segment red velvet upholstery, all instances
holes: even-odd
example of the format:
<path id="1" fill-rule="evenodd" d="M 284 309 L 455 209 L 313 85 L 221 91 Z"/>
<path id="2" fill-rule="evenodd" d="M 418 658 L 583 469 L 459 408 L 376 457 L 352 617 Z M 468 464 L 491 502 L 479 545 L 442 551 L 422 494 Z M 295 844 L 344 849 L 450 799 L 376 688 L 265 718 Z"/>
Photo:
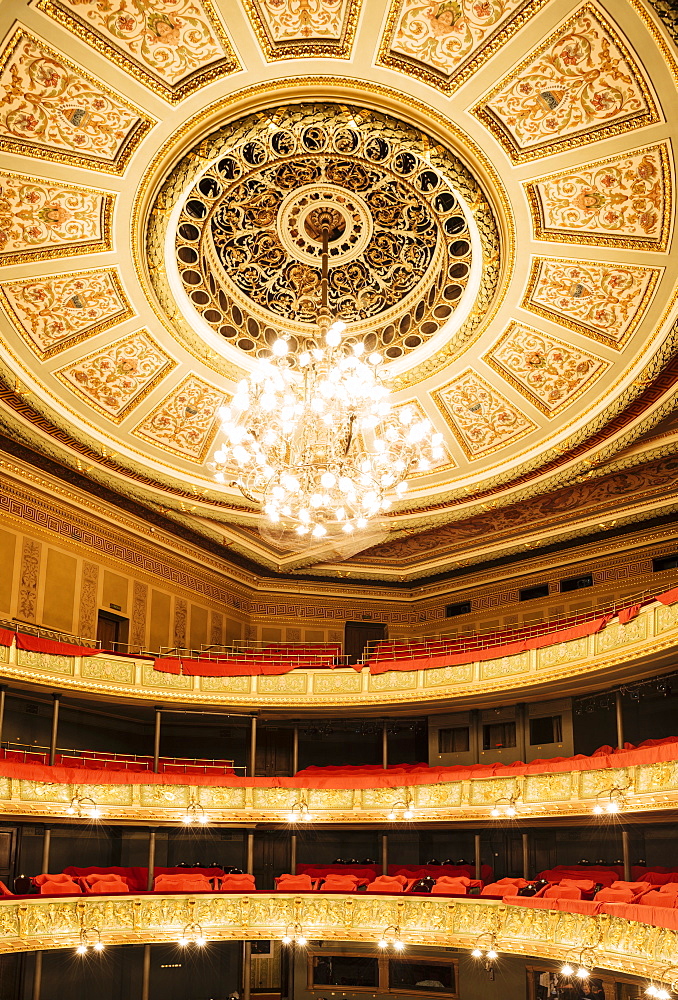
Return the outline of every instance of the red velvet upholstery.
<path id="1" fill-rule="evenodd" d="M 159 875 L 154 880 L 154 891 L 159 892 L 208 892 L 213 890 L 210 881 L 206 876 L 197 874 L 183 874 L 181 875 Z"/>
<path id="2" fill-rule="evenodd" d="M 678 882 L 669 882 L 661 885 L 658 891 L 664 894 L 672 896 L 678 895 Z"/>
<path id="3" fill-rule="evenodd" d="M 678 896 L 673 893 L 664 893 L 660 890 L 653 889 L 641 896 L 639 902 L 644 906 L 675 907 L 678 900 Z"/>
<path id="4" fill-rule="evenodd" d="M 563 884 L 549 887 L 543 893 L 543 898 L 576 899 L 582 899 L 582 890 L 576 886 L 572 885 L 561 885 Z"/>
<path id="5" fill-rule="evenodd" d="M 80 881 L 84 888 L 86 893 L 118 893 L 130 891 L 129 885 L 119 876 L 115 874 L 98 874 L 94 873 L 83 877 Z"/>
<path id="6" fill-rule="evenodd" d="M 255 877 L 250 874 L 228 874 L 221 880 L 220 887 L 221 892 L 250 892 L 256 890 Z"/>
<path id="7" fill-rule="evenodd" d="M 597 894 L 595 898 L 596 902 L 601 903 L 620 902 L 618 903 L 633 902 L 636 897 L 632 889 L 624 888 L 614 888 L 610 887 L 601 889 Z"/>
<path id="8" fill-rule="evenodd" d="M 447 876 L 443 876 L 436 881 L 431 890 L 431 894 L 442 894 L 467 895 L 470 879 L 466 878 L 455 878 Z"/>
<path id="9" fill-rule="evenodd" d="M 15 894 L 9 890 L 9 889 L 0 879 L 0 897 L 13 897 Z"/>
<path id="10" fill-rule="evenodd" d="M 408 880 L 405 876 L 385 876 L 383 875 L 378 877 L 371 883 L 367 886 L 366 891 L 370 893 L 398 893 L 403 892 Z"/>
<path id="11" fill-rule="evenodd" d="M 293 875 L 288 873 L 280 876 L 275 879 L 276 885 L 276 890 L 281 891 L 311 891 L 313 888 L 313 883 L 309 875 L 304 874 L 300 875 Z"/>
<path id="12" fill-rule="evenodd" d="M 515 895 L 518 888 L 522 888 L 528 884 L 527 880 L 520 878 L 504 878 L 496 882 L 490 883 L 482 888 L 480 895 L 485 896 L 489 895 L 494 896 Z"/>
<path id="13" fill-rule="evenodd" d="M 593 880 L 561 878 L 559 885 L 564 886 L 573 886 L 585 892 L 590 892 L 594 890 L 596 884 Z"/>
<path id="14" fill-rule="evenodd" d="M 354 892 L 357 891 L 357 885 L 359 880 L 354 876 L 346 875 L 347 876 L 329 875 L 324 881 L 320 887 L 320 891 Z"/>
<path id="15" fill-rule="evenodd" d="M 75 895 L 82 894 L 82 888 L 69 876 L 63 873 L 55 874 L 40 874 L 33 879 L 34 883 L 39 886 L 41 894 L 58 895 Z"/>

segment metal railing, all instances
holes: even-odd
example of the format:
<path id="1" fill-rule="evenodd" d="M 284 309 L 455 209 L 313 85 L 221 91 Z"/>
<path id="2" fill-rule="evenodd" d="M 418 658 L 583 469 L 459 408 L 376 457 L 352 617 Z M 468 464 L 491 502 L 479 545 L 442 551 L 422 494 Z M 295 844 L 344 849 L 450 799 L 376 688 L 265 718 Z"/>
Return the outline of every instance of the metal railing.
<path id="1" fill-rule="evenodd" d="M 105 769 L 107 765 L 113 764 L 122 765 L 115 770 L 132 770 L 153 771 L 154 759 L 152 755 L 141 755 L 110 752 L 100 752 L 67 748 L 56 748 L 56 763 L 72 767 L 74 762 L 97 765 Z M 160 771 L 165 773 L 169 770 L 175 773 L 216 773 L 220 774 L 237 773 L 246 774 L 246 767 L 235 764 L 234 760 L 169 757 L 162 756 L 158 758 Z M 15 741 L 3 741 L 0 745 L 0 752 L 2 759 L 13 760 L 23 763 L 36 763 L 35 757 L 41 757 L 45 763 L 49 763 L 50 747 L 26 744 Z"/>
<path id="2" fill-rule="evenodd" d="M 560 631 L 593 621 L 607 615 L 616 616 L 621 610 L 636 605 L 643 605 L 653 600 L 657 591 L 653 588 L 597 607 L 566 615 L 560 615 L 543 619 L 537 622 L 500 626 L 485 630 L 473 630 L 413 638 L 370 640 L 360 662 L 379 660 L 415 659 L 487 649 L 542 636 L 552 634 L 556 635 Z"/>

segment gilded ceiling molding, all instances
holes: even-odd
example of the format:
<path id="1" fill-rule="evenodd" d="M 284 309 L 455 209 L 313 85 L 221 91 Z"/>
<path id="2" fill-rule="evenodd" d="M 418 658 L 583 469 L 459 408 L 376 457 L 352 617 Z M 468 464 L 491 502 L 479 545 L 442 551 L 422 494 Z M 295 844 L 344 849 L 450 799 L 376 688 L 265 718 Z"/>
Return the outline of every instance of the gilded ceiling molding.
<path id="1" fill-rule="evenodd" d="M 123 174 L 130 157 L 157 120 L 136 107 L 61 53 L 18 24 L 0 55 L 0 151 L 107 172 Z"/>
<path id="2" fill-rule="evenodd" d="M 547 0 L 502 0 L 498 3 L 480 4 L 470 0 L 463 0 L 455 4 L 436 2 L 427 7 L 416 0 L 392 0 L 378 55 L 377 64 L 408 74 L 448 94 L 452 93 L 480 69 L 539 12 Z"/>
<path id="3" fill-rule="evenodd" d="M 616 136 L 661 121 L 655 101 L 631 48 L 601 9 L 593 3 L 585 3 L 569 19 L 550 35 L 474 106 L 473 113 L 498 141 L 513 163 L 517 164 Z M 596 61 L 601 68 L 594 81 L 590 80 L 589 66 Z"/>
<path id="4" fill-rule="evenodd" d="M 0 282 L 0 301 L 22 339 L 41 361 L 46 361 L 55 355 L 130 319 L 135 314 L 123 289 L 117 268 L 104 268 L 96 270 L 71 271 L 66 275 L 48 275 Z"/>
<path id="5" fill-rule="evenodd" d="M 264 893 L 89 896 L 72 898 L 5 900 L 0 911 L 0 949 L 1 953 L 72 948 L 80 944 L 82 930 L 96 928 L 104 945 L 175 943 L 188 924 L 198 924 L 208 941 L 280 939 L 291 924 L 299 924 L 311 940 L 376 943 L 386 926 L 398 926 L 406 946 L 471 949 L 481 934 L 492 934 L 499 952 L 563 961 L 563 956 L 590 943 L 595 943 L 596 968 L 651 978 L 675 963 L 678 932 L 605 914 L 593 916 L 509 905 L 495 900 L 358 894 L 290 893 Z"/>
<path id="6" fill-rule="evenodd" d="M 37 9 L 57 22 L 168 103 L 176 104 L 214 81 L 240 71 L 242 67 L 234 51 L 212 0 L 179 0 L 170 6 L 155 2 L 114 0 L 103 5 L 95 0 L 38 0 Z"/>
<path id="7" fill-rule="evenodd" d="M 24 174 L 6 172 L 0 174 L 0 266 L 25 263 L 65 256 L 110 251 L 112 247 L 111 227 L 113 207 L 115 195 L 97 190 Z"/>
<path id="8" fill-rule="evenodd" d="M 363 0 L 317 0 L 312 4 L 299 4 L 286 0 L 241 0 L 243 6 L 265 58 L 269 62 L 286 59 L 303 58 L 350 58 Z"/>
<path id="9" fill-rule="evenodd" d="M 552 174 L 524 183 L 532 215 L 535 239 L 548 240 L 561 243 L 573 240 L 582 245 L 616 246 L 628 249 L 663 251 L 667 249 L 673 214 L 672 172 L 673 160 L 671 144 L 667 141 L 654 145 L 646 146 Z"/>

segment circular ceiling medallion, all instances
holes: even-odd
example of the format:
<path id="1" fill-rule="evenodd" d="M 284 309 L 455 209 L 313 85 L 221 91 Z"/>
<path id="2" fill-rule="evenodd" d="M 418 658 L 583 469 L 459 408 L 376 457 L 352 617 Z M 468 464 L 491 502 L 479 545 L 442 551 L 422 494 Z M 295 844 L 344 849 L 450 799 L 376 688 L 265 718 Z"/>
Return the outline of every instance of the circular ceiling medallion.
<path id="1" fill-rule="evenodd" d="M 393 117 L 361 107 L 325 103 L 290 106 L 249 115 L 219 130 L 186 155 L 166 180 L 150 219 L 148 245 L 151 281 L 174 323 L 218 334 L 227 357 L 230 349 L 264 359 L 282 331 L 301 342 L 313 334 L 321 299 L 321 243 L 318 212 L 330 213 L 328 304 L 333 315 L 347 324 L 346 342 L 361 340 L 369 351 L 380 350 L 388 360 L 423 361 L 419 350 L 439 334 L 451 343 L 472 311 L 476 325 L 490 300 L 499 274 L 499 238 L 494 216 L 477 181 L 452 152 L 413 127 Z"/>
<path id="2" fill-rule="evenodd" d="M 292 258 L 315 268 L 319 267 L 322 250 L 322 225 L 325 215 L 330 223 L 329 243 L 328 248 L 330 267 L 345 264 L 361 255 L 370 241 L 372 234 L 372 218 L 368 206 L 360 196 L 339 186 L 311 184 L 289 193 L 280 206 L 276 221 L 276 231 L 281 244 Z"/>

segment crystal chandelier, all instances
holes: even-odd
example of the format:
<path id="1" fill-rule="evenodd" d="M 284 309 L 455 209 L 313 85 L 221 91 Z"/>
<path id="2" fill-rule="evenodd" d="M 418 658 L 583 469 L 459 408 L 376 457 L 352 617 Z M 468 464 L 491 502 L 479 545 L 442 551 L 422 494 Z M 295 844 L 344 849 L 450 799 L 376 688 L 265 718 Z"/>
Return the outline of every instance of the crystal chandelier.
<path id="1" fill-rule="evenodd" d="M 328 305 L 328 246 L 343 230 L 341 213 L 333 208 L 319 208 L 307 219 L 315 239 L 322 244 L 321 298 L 316 337 L 307 339 L 298 353 L 290 351 L 289 336 L 282 334 L 272 345 L 272 358 L 260 362 L 250 377 L 240 382 L 230 405 L 220 410 L 222 441 L 208 466 L 219 483 L 233 485 L 264 511 L 267 521 L 261 529 L 263 535 L 299 549 L 323 542 L 349 539 L 356 533 L 362 533 L 391 508 L 392 496 L 402 496 L 407 490 L 406 478 L 411 471 L 425 471 L 443 455 L 442 435 L 433 432 L 431 422 L 406 405 L 397 412 L 392 410 L 379 352 L 366 355 L 362 342 L 341 345 L 345 324 L 331 321 Z"/>

